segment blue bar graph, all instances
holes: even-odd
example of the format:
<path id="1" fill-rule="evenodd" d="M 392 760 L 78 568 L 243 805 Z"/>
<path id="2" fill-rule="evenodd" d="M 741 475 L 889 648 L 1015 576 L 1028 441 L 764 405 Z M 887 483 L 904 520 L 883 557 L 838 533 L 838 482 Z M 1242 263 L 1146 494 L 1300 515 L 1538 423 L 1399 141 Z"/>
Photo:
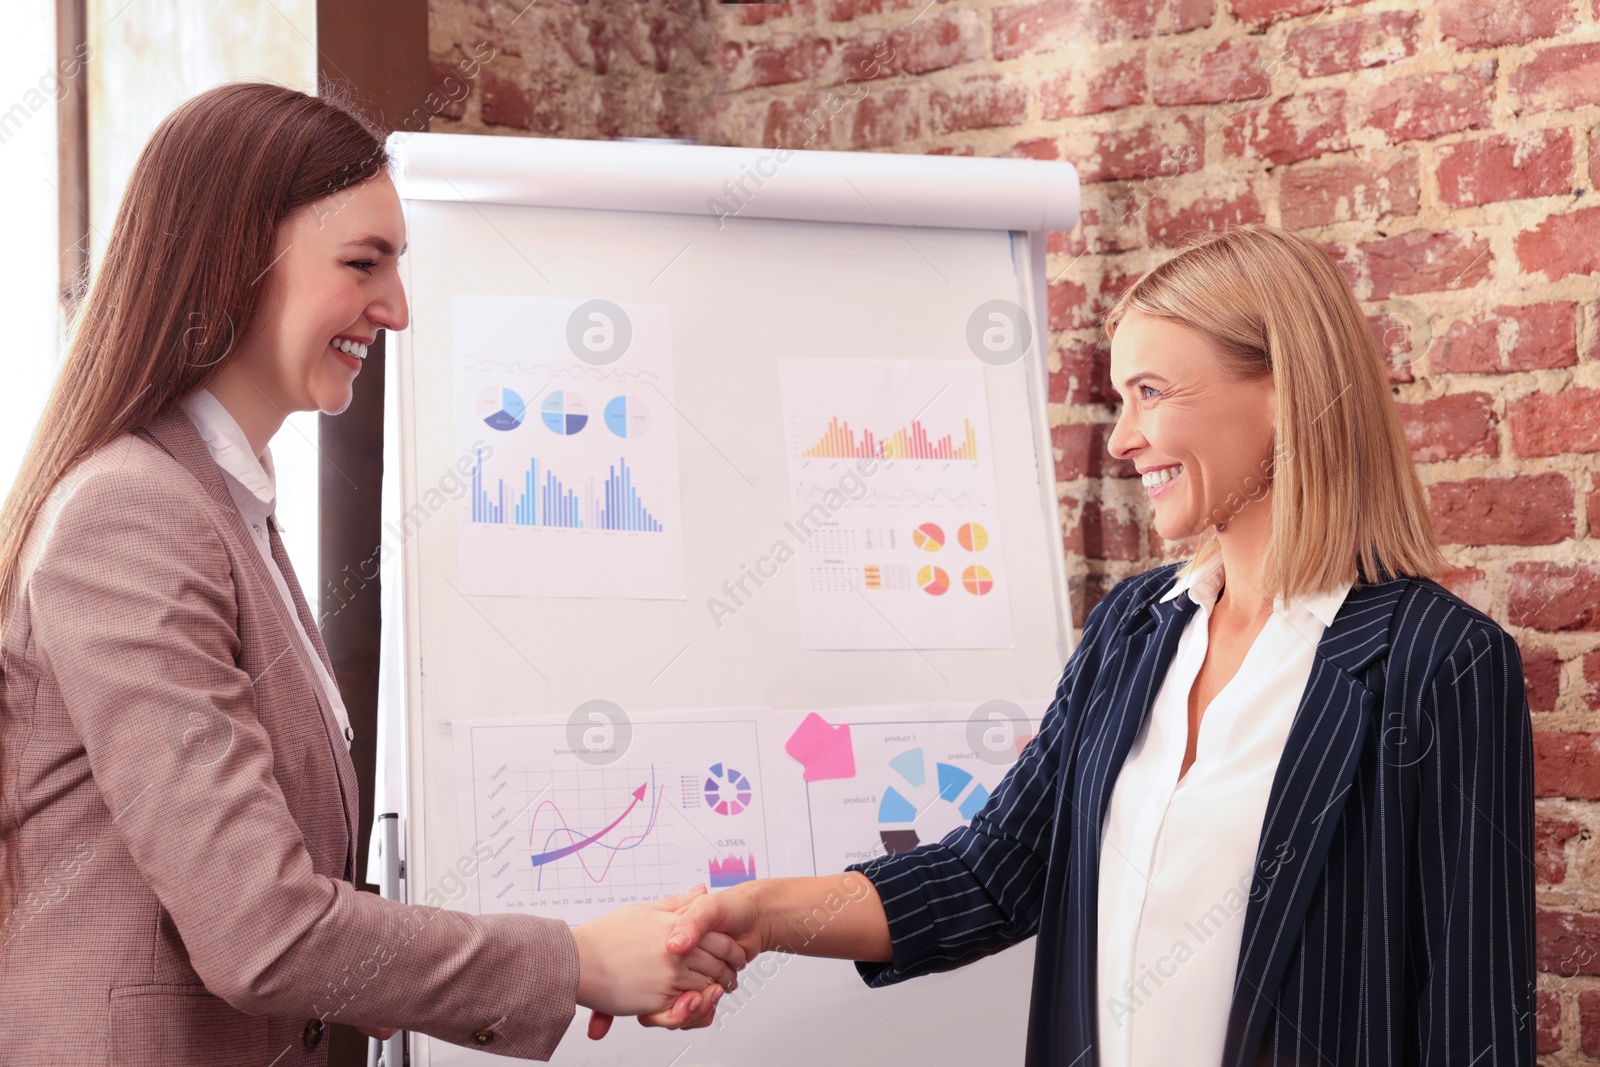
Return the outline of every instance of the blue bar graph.
<path id="1" fill-rule="evenodd" d="M 603 490 L 597 494 L 592 478 L 587 491 L 591 498 L 586 507 L 580 505 L 579 495 L 548 469 L 541 471 L 538 457 L 529 458 L 509 521 L 506 516 L 505 481 L 497 479 L 495 492 L 491 495 L 485 484 L 482 449 L 478 450 L 471 478 L 471 518 L 476 523 L 636 532 L 662 532 L 663 526 L 643 504 L 633 481 L 633 472 L 624 459 L 609 467 Z"/>
<path id="2" fill-rule="evenodd" d="M 477 457 L 472 476 L 472 517 L 474 522 L 499 523 L 504 521 L 504 503 L 505 491 L 503 481 L 497 481 L 497 490 L 498 502 L 493 504 L 483 486 L 483 459 L 481 448 L 477 453 Z"/>
<path id="3" fill-rule="evenodd" d="M 595 524 L 600 529 L 642 532 L 660 532 L 663 526 L 644 507 L 632 482 L 632 472 L 624 459 L 619 459 L 618 464 L 610 467 L 604 493 L 604 502 L 600 510 L 600 520 Z"/>

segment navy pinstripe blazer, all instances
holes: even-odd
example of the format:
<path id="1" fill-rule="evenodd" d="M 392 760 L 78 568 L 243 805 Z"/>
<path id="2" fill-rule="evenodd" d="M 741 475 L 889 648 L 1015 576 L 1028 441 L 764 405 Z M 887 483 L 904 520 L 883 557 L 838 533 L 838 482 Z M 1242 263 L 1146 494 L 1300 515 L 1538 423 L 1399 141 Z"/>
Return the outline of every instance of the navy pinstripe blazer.
<path id="1" fill-rule="evenodd" d="M 1517 646 L 1494 621 L 1429 580 L 1356 584 L 1321 641 L 1270 791 L 1245 918 L 1223 1065 L 1533 1065 L 1533 797 L 1531 728 Z M 877 887 L 887 912 L 894 951 L 892 964 L 857 964 L 873 986 L 955 967 L 1038 934 L 1026 1061 L 1029 1067 L 1088 1067 L 1096 1058 L 1096 917 L 1103 818 L 1122 763 L 1148 713 L 1196 604 L 1186 595 L 1161 604 L 1178 564 L 1121 581 L 1091 612 L 1040 730 L 980 814 L 940 842 L 859 865 Z"/>

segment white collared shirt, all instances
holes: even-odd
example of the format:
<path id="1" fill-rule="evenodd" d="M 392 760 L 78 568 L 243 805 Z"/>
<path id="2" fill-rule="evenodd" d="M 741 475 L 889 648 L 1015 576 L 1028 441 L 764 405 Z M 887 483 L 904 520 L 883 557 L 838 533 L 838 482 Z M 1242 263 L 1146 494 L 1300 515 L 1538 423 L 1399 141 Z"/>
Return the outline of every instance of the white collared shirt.
<path id="1" fill-rule="evenodd" d="M 226 484 L 294 626 L 295 633 L 321 684 L 348 747 L 354 736 L 336 681 L 331 677 L 305 629 L 284 576 L 271 550 L 269 522 L 282 529 L 275 516 L 276 492 L 270 449 L 264 449 L 259 458 L 252 453 L 248 439 L 236 420 L 210 391 L 202 388 L 181 401 L 180 406 L 194 424 L 211 455 L 224 474 Z"/>
<path id="2" fill-rule="evenodd" d="M 1103 830 L 1098 890 L 1097 998 L 1099 1063 L 1104 1067 L 1213 1067 L 1221 1061 L 1245 917 L 1270 788 L 1313 663 L 1315 648 L 1348 594 L 1351 585 L 1286 602 L 1281 597 L 1234 676 L 1203 711 L 1194 765 L 1179 779 L 1188 739 L 1188 697 L 1207 654 L 1209 621 L 1224 579 L 1220 554 L 1160 598 L 1164 603 L 1186 592 L 1199 607 L 1184 628 L 1149 715 L 1131 747 L 1113 789 Z"/>

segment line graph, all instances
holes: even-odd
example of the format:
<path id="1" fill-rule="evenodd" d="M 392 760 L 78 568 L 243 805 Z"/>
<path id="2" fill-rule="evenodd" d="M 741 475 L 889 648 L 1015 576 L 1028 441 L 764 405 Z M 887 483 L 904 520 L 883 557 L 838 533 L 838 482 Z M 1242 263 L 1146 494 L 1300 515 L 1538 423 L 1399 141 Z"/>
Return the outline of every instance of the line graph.
<path id="1" fill-rule="evenodd" d="M 631 795 L 632 801 L 622 813 L 603 829 L 559 848 L 550 849 L 550 845 L 562 833 L 576 838 L 581 832 L 572 828 L 559 807 L 552 801 L 543 801 L 535 809 L 530 823 L 529 840 L 531 849 L 537 836 L 540 816 L 548 809 L 561 825 L 547 831 L 543 843 L 544 851 L 530 855 L 531 865 L 537 869 L 571 855 L 576 855 L 583 874 L 596 884 L 603 882 L 620 853 L 637 847 L 645 841 L 656 827 L 665 787 L 654 787 L 654 798 L 649 813 L 649 821 L 639 833 L 622 836 L 616 844 L 607 844 L 600 840 L 625 821 L 651 790 L 655 775 L 652 767 L 652 781 L 640 785 Z M 590 845 L 597 845 L 611 853 L 597 875 L 579 853 Z M 544 871 L 539 870 L 536 886 L 542 887 Z"/>

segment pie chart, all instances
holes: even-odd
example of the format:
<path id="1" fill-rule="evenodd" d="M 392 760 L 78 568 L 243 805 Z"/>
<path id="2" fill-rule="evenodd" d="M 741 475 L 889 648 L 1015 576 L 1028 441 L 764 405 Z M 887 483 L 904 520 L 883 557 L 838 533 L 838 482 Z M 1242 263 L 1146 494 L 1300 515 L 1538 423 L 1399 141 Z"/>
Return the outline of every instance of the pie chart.
<path id="1" fill-rule="evenodd" d="M 950 584 L 947 573 L 941 568 L 929 565 L 921 568 L 918 573 L 917 578 L 918 585 L 928 594 L 936 596 L 942 595 L 948 591 Z"/>
<path id="2" fill-rule="evenodd" d="M 945 543 L 945 534 L 941 527 L 935 523 L 930 522 L 921 525 L 913 531 L 913 542 L 917 547 L 929 552 L 939 551 Z"/>
<path id="3" fill-rule="evenodd" d="M 963 586 L 967 592 L 976 595 L 987 595 L 993 587 L 993 578 L 989 570 L 982 566 L 974 565 L 968 567 L 963 571 L 962 578 Z"/>
<path id="4" fill-rule="evenodd" d="M 510 431 L 521 425 L 527 415 L 524 400 L 511 389 L 491 386 L 479 394 L 477 401 L 477 413 L 489 427 L 498 431 Z"/>
<path id="5" fill-rule="evenodd" d="M 617 396 L 608 402 L 604 410 L 604 422 L 608 430 L 618 437 L 629 438 L 641 436 L 648 430 L 650 423 L 649 409 L 638 398 L 627 396 Z"/>
<path id="6" fill-rule="evenodd" d="M 541 417 L 545 425 L 552 431 L 561 435 L 572 435 L 581 431 L 588 422 L 589 416 L 587 407 L 581 398 L 559 389 L 551 394 L 541 403 Z"/>
<path id="7" fill-rule="evenodd" d="M 968 523 L 962 525 L 958 530 L 958 542 L 964 550 L 976 552 L 981 551 L 987 546 L 988 536 L 984 527 L 976 523 Z"/>

